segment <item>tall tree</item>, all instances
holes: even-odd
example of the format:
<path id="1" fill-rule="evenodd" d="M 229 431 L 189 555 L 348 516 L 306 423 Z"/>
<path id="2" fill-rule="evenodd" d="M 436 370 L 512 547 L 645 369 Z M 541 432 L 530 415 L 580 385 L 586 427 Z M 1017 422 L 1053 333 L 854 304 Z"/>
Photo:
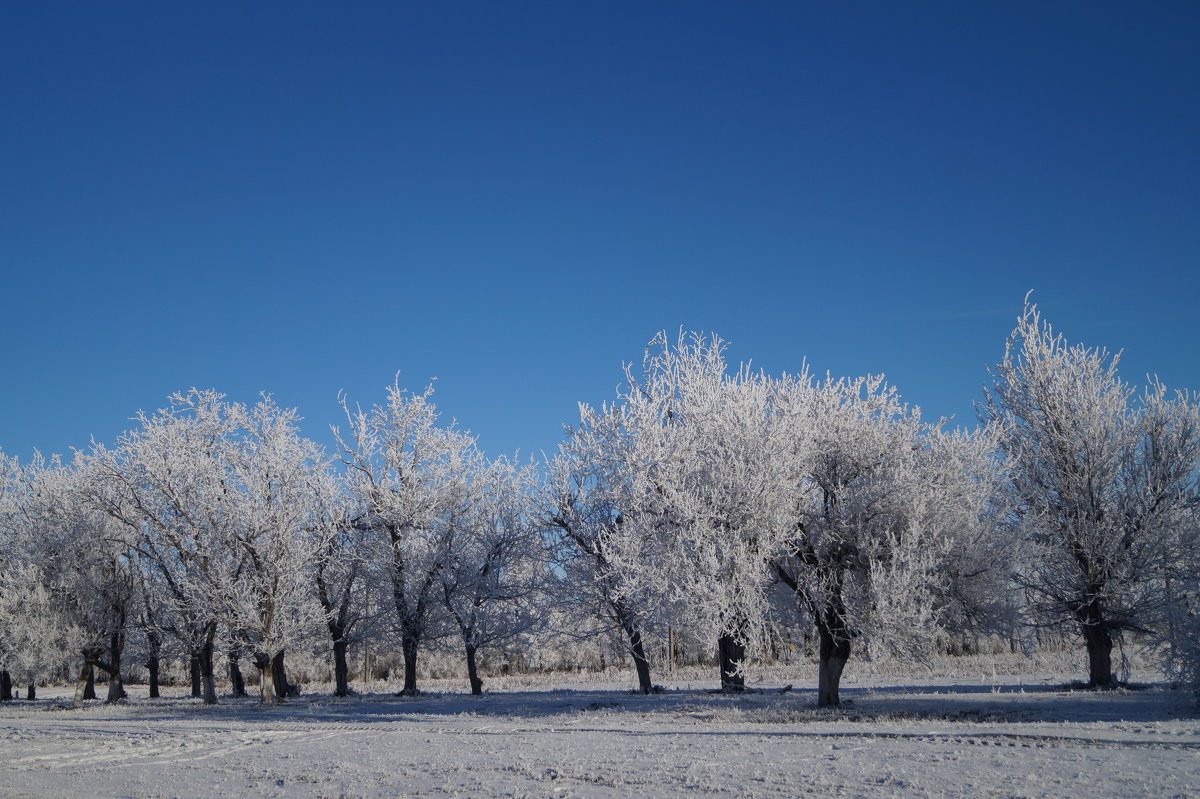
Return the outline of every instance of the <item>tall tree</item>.
<path id="1" fill-rule="evenodd" d="M 627 368 L 627 391 L 622 398 L 633 419 L 637 519 L 653 533 L 653 557 L 624 562 L 623 569 L 635 574 L 643 566 L 642 583 L 659 587 L 660 603 L 679 625 L 716 640 L 721 684 L 726 691 L 744 688 L 743 660 L 765 641 L 769 602 L 770 574 L 767 567 L 787 528 L 787 441 L 770 379 L 744 365 L 730 372 L 724 357 L 725 343 L 717 336 L 681 333 L 674 342 L 661 334 L 651 341 L 639 373 Z"/>
<path id="2" fill-rule="evenodd" d="M 774 565 L 778 576 L 794 593 L 816 628 L 819 645 L 819 706 L 838 706 L 840 680 L 855 637 L 861 635 L 867 612 L 884 598 L 896 599 L 905 592 L 903 607 L 918 608 L 924 587 L 918 577 L 928 562 L 928 552 L 911 522 L 908 503 L 919 487 L 915 474 L 923 429 L 917 411 L 902 404 L 896 390 L 877 377 L 815 381 L 804 375 L 779 383 L 781 402 L 788 405 L 793 445 L 793 518 L 788 543 Z"/>
<path id="3" fill-rule="evenodd" d="M 175 633 L 199 661 L 205 703 L 216 703 L 213 655 L 218 627 L 223 624 L 253 651 L 261 680 L 261 702 L 276 701 L 271 664 L 288 645 L 310 630 L 318 614 L 311 590 L 310 567 L 331 534 L 319 512 L 331 487 L 320 450 L 296 433 L 296 410 L 280 408 L 267 396 L 253 407 L 226 402 L 220 393 L 194 390 L 170 396 L 170 406 L 152 415 L 138 413 L 139 428 L 123 435 L 112 450 L 96 445 L 88 460 L 108 485 L 94 496 L 103 509 L 130 529 L 140 561 L 153 570 L 166 628 Z"/>
<path id="4" fill-rule="evenodd" d="M 438 427 L 432 385 L 419 395 L 401 389 L 398 381 L 388 388 L 385 403 L 367 410 L 350 408 L 345 397 L 340 400 L 348 424 L 346 433 L 333 429 L 348 471 L 347 479 L 357 507 L 352 517 L 360 528 L 373 534 L 371 562 L 387 578 L 405 667 L 403 695 L 416 695 L 418 653 L 444 606 L 439 598 L 441 574 L 448 562 L 452 541 L 476 495 L 470 478 L 481 457 L 473 437 L 453 426 Z"/>
<path id="5" fill-rule="evenodd" d="M 1013 464 L 1013 485 L 1023 529 L 1036 557 L 1017 576 L 1033 597 L 1032 609 L 1043 623 L 1074 624 L 1084 639 L 1088 656 L 1090 685 L 1103 688 L 1114 684 L 1111 655 L 1115 635 L 1125 631 L 1149 632 L 1163 615 L 1162 565 L 1172 539 L 1167 527 L 1180 508 L 1194 500 L 1194 489 L 1189 489 L 1196 463 L 1196 432 L 1193 422 L 1180 416 L 1195 412 L 1186 398 L 1171 399 L 1157 383 L 1140 397 L 1117 374 L 1118 356 L 1103 349 L 1070 344 L 1042 320 L 1036 306 L 1027 302 L 998 365 L 992 369 L 993 385 L 988 389 L 980 417 L 1003 428 L 1001 449 Z"/>
<path id="6" fill-rule="evenodd" d="M 335 524 L 339 521 L 337 487 L 320 447 L 297 433 L 297 410 L 281 408 L 267 395 L 253 407 L 229 406 L 229 413 L 239 419 L 239 428 L 226 444 L 222 511 L 232 523 L 227 526 L 225 545 L 231 555 L 232 574 L 225 574 L 221 620 L 243 637 L 260 672 L 261 702 L 275 702 L 288 693 L 282 665 L 283 653 L 315 630 L 323 615 L 312 591 L 313 570 L 337 532 Z"/>

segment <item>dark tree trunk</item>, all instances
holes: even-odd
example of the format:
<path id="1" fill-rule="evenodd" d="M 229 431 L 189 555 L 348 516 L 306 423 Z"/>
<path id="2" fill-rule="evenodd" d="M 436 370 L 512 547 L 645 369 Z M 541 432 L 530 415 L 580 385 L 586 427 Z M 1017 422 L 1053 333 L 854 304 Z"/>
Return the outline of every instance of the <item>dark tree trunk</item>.
<path id="1" fill-rule="evenodd" d="M 628 630 L 631 652 L 638 678 L 638 692 L 644 694 L 650 694 L 653 690 L 649 662 L 645 653 L 644 642 L 640 631 L 635 627 Z"/>
<path id="2" fill-rule="evenodd" d="M 73 700 L 72 707 L 81 708 L 85 700 L 95 698 L 94 685 L 94 671 L 93 662 L 94 658 L 90 650 L 84 650 L 84 664 L 80 672 Z"/>
<path id="3" fill-rule="evenodd" d="M 282 704 L 286 701 L 279 696 L 275 685 L 274 670 L 272 659 L 264 653 L 259 653 L 254 656 L 254 661 L 259 673 L 260 681 L 260 704 Z"/>
<path id="4" fill-rule="evenodd" d="M 12 683 L 10 675 L 6 670 L 0 670 L 0 701 L 13 701 L 12 687 Z"/>
<path id="5" fill-rule="evenodd" d="M 818 707 L 838 707 L 840 703 L 839 689 L 841 677 L 851 649 L 850 638 L 840 618 L 831 613 L 827 615 L 827 619 L 833 617 L 834 624 L 818 624 L 819 653 Z"/>
<path id="6" fill-rule="evenodd" d="M 477 647 L 468 643 L 465 647 L 466 660 L 469 680 L 472 695 L 482 695 L 482 689 L 483 683 L 478 674 L 476 654 L 477 654 Z"/>
<path id="7" fill-rule="evenodd" d="M 161 640 L 157 631 L 148 628 L 145 632 L 149 651 L 146 665 L 149 675 L 149 698 L 160 698 L 160 665 Z"/>
<path id="8" fill-rule="evenodd" d="M 344 637 L 340 636 L 335 638 L 333 646 L 335 673 L 335 696 L 344 697 L 349 695 L 350 691 L 348 683 L 349 679 L 349 671 L 347 657 L 348 646 Z"/>
<path id="9" fill-rule="evenodd" d="M 203 697 L 201 673 L 200 656 L 199 652 L 193 652 L 190 657 L 189 664 L 189 669 L 191 685 L 191 697 Z"/>
<path id="10" fill-rule="evenodd" d="M 148 658 L 146 665 L 149 673 L 149 698 L 160 698 L 160 660 L 158 656 L 153 655 Z"/>
<path id="11" fill-rule="evenodd" d="M 616 619 L 628 637 L 630 645 L 630 650 L 638 677 L 638 691 L 643 694 L 650 694 L 653 690 L 649 662 L 645 652 L 644 641 L 640 628 L 635 622 L 632 615 L 622 601 L 612 603 Z"/>
<path id="12" fill-rule="evenodd" d="M 404 685 L 400 695 L 405 696 L 416 696 L 419 692 L 417 686 L 417 663 L 419 639 L 415 636 L 406 633 L 402 640 L 402 651 L 404 662 Z"/>
<path id="13" fill-rule="evenodd" d="M 84 684 L 82 698 L 85 700 L 92 699 L 96 699 L 95 686 L 95 677 L 94 670 L 90 662 L 86 667 L 86 680 Z"/>
<path id="14" fill-rule="evenodd" d="M 745 658 L 746 654 L 744 643 L 733 636 L 725 635 L 718 638 L 718 655 L 720 672 L 721 690 L 727 692 L 736 692 L 745 690 L 745 675 L 739 671 L 739 666 Z"/>
<path id="15" fill-rule="evenodd" d="M 1110 688 L 1115 686 L 1112 672 L 1111 657 L 1113 642 L 1110 628 L 1105 617 L 1105 610 L 1101 598 L 1104 585 L 1090 584 L 1088 594 L 1089 598 L 1084 605 L 1076 611 L 1076 618 L 1079 623 L 1086 647 L 1089 666 L 1089 686 L 1095 688 Z"/>
<path id="16" fill-rule="evenodd" d="M 200 667 L 203 703 L 207 705 L 214 705 L 218 703 L 215 685 L 214 662 L 214 651 L 215 624 L 212 624 L 204 645 L 200 653 Z"/>
<path id="17" fill-rule="evenodd" d="M 297 696 L 300 692 L 298 686 L 292 685 L 287 678 L 285 664 L 285 652 L 282 650 L 273 657 L 271 663 L 275 693 L 281 699 L 291 696 Z"/>
<path id="18" fill-rule="evenodd" d="M 228 652 L 229 674 L 231 692 L 234 697 L 242 697 L 246 695 L 244 678 L 241 672 L 239 660 L 240 654 L 238 649 L 235 647 Z"/>
<path id="19" fill-rule="evenodd" d="M 1083 623 L 1081 627 L 1087 650 L 1089 666 L 1089 686 L 1096 688 L 1110 688 L 1114 686 L 1111 662 L 1111 653 L 1113 645 L 1113 640 L 1108 628 L 1102 621 L 1098 623 Z"/>
<path id="20" fill-rule="evenodd" d="M 27 697 L 25 698 L 28 700 L 36 700 L 36 686 L 35 682 L 31 681 L 28 685 Z"/>
<path id="21" fill-rule="evenodd" d="M 273 657 L 271 662 L 272 680 L 276 697 L 280 699 L 286 699 L 289 692 L 289 686 L 287 681 L 284 652 L 280 651 Z"/>
<path id="22" fill-rule="evenodd" d="M 110 704 L 126 698 L 127 694 L 123 686 L 121 669 L 124 641 L 124 634 L 116 632 L 111 634 L 110 639 L 109 654 L 110 658 L 107 670 L 109 674 L 108 692 L 106 702 Z"/>

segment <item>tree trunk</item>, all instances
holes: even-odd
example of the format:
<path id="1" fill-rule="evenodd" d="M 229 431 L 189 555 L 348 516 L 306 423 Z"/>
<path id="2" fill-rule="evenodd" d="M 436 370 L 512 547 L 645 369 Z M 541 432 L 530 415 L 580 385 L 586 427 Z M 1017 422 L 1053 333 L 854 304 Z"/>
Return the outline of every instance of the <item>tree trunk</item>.
<path id="1" fill-rule="evenodd" d="M 123 686 L 123 681 L 121 671 L 121 665 L 124 641 L 123 633 L 115 632 L 110 635 L 109 658 L 109 672 L 108 693 L 106 699 L 107 704 L 115 703 L 125 698 L 127 694 Z"/>
<path id="2" fill-rule="evenodd" d="M 468 676 L 472 695 L 483 695 L 482 687 L 483 683 L 478 675 L 476 655 L 477 651 L 477 647 L 471 644 L 466 644 L 465 649 Z"/>
<path id="3" fill-rule="evenodd" d="M 85 700 L 89 698 L 88 695 L 90 688 L 91 698 L 95 698 L 94 689 L 94 681 L 93 667 L 90 661 L 86 660 L 80 673 L 72 705 L 73 708 L 81 708 Z"/>
<path id="4" fill-rule="evenodd" d="M 242 697 L 246 695 L 244 679 L 240 669 L 239 659 L 240 655 L 238 649 L 235 647 L 228 652 L 229 674 L 231 692 L 234 697 Z"/>
<path id="5" fill-rule="evenodd" d="M 13 701 L 12 687 L 12 683 L 10 675 L 6 670 L 0 670 L 0 701 Z"/>
<path id="6" fill-rule="evenodd" d="M 271 663 L 273 675 L 274 689 L 278 698 L 282 699 L 299 694 L 298 688 L 289 683 L 287 678 L 284 657 L 284 650 L 280 650 L 272 659 Z"/>
<path id="7" fill-rule="evenodd" d="M 638 689 L 639 693 L 648 695 L 653 692 L 649 662 L 645 652 L 643 639 L 640 631 L 636 627 L 629 630 L 629 635 L 631 652 L 639 682 Z"/>
<path id="8" fill-rule="evenodd" d="M 406 696 L 416 696 L 419 692 L 417 686 L 417 661 L 419 640 L 414 636 L 406 633 L 402 639 L 402 651 L 404 662 L 404 686 L 399 695 Z"/>
<path id="9" fill-rule="evenodd" d="M 333 643 L 333 648 L 335 672 L 335 696 L 344 697 L 349 695 L 350 691 L 348 683 L 349 675 L 347 656 L 347 643 L 344 637 L 338 636 Z"/>
<path id="10" fill-rule="evenodd" d="M 737 692 L 745 690 L 745 675 L 739 671 L 739 667 L 746 655 L 744 643 L 738 640 L 733 636 L 725 635 L 718 638 L 718 654 L 721 684 L 721 690 L 727 692 Z"/>
<path id="11" fill-rule="evenodd" d="M 259 653 L 255 655 L 254 661 L 259 673 L 260 683 L 260 704 L 282 704 L 286 701 L 279 696 L 275 686 L 274 677 L 274 671 L 272 659 L 264 653 Z"/>
<path id="12" fill-rule="evenodd" d="M 189 661 L 189 667 L 191 686 L 191 696 L 199 698 L 203 696 L 201 675 L 200 656 L 199 652 L 192 652 Z"/>
<path id="13" fill-rule="evenodd" d="M 149 673 L 149 698 L 160 698 L 160 660 L 158 656 L 153 655 L 148 658 L 146 665 Z"/>
<path id="14" fill-rule="evenodd" d="M 639 682 L 638 691 L 643 694 L 650 694 L 653 690 L 648 659 L 645 653 L 643 636 L 640 629 L 633 619 L 632 615 L 623 602 L 613 602 L 612 606 L 617 620 L 629 639 L 631 652 Z"/>
<path id="15" fill-rule="evenodd" d="M 839 618 L 834 620 L 834 624 L 818 624 L 819 651 L 818 707 L 838 707 L 840 703 L 839 691 L 841 677 L 850 653 L 850 638 Z M 831 626 L 838 628 L 831 630 Z"/>
<path id="16" fill-rule="evenodd" d="M 1111 688 L 1115 685 L 1112 673 L 1111 654 L 1113 643 L 1111 634 L 1101 619 L 1094 623 L 1085 623 L 1080 625 L 1087 649 L 1089 668 L 1089 686 L 1096 688 Z"/>
<path id="17" fill-rule="evenodd" d="M 161 640 L 157 631 L 148 628 L 145 632 L 148 648 L 148 656 L 146 664 L 149 674 L 149 698 L 160 698 L 160 665 Z"/>
<path id="18" fill-rule="evenodd" d="M 28 685 L 27 697 L 25 698 L 28 700 L 36 700 L 36 685 L 34 681 L 30 681 Z"/>
<path id="19" fill-rule="evenodd" d="M 215 624 L 214 624 L 200 653 L 200 664 L 201 680 L 203 691 L 203 703 L 207 705 L 214 705 L 218 703 L 216 691 L 213 659 L 213 640 L 215 633 Z"/>

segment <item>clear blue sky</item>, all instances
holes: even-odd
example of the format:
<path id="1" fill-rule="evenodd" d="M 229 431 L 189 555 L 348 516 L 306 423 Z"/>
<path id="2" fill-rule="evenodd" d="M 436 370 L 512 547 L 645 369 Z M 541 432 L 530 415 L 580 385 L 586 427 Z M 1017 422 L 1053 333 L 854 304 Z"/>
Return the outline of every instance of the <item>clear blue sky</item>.
<path id="1" fill-rule="evenodd" d="M 0 26 L 0 448 L 21 458 L 115 437 L 139 408 L 160 408 L 167 393 L 197 385 L 252 402 L 261 389 L 302 410 L 307 434 L 327 444 L 339 388 L 365 404 L 380 400 L 395 371 L 413 389 L 437 376 L 439 407 L 476 433 L 489 453 L 552 449 L 580 400 L 602 402 L 657 329 L 714 330 L 732 342 L 730 353 L 773 371 L 796 369 L 805 357 L 821 373 L 885 372 L 912 404 L 973 426 L 973 405 L 1030 288 L 1046 316 L 1072 339 L 1124 350 L 1124 376 L 1156 372 L 1171 386 L 1200 389 L 1200 3 L 1175 3 L 595 3 L 451 3 L 8 3 Z"/>

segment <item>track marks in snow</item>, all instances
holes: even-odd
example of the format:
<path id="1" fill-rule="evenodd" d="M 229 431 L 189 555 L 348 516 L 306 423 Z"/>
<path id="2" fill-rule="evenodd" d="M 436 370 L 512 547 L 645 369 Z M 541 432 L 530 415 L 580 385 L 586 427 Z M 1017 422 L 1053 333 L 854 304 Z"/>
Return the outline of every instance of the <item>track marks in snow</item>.
<path id="1" fill-rule="evenodd" d="M 1037 748 L 1058 747 L 1127 748 L 1141 748 L 1200 752 L 1200 741 L 1144 740 L 1104 738 L 1084 735 L 1060 735 L 982 731 L 968 734 L 935 732 L 847 731 L 816 731 L 741 729 L 725 727 L 711 730 L 680 729 L 658 730 L 634 729 L 619 727 L 585 727 L 568 725 L 551 727 L 513 727 L 496 725 L 457 730 L 438 730 L 443 733 L 491 735 L 538 734 L 588 734 L 635 738 L 658 737 L 689 737 L 694 736 L 782 738 L 823 740 L 837 739 L 859 740 L 865 742 L 885 740 L 978 746 Z"/>
<path id="2" fill-rule="evenodd" d="M 223 757 L 239 753 L 252 754 L 275 745 L 294 748 L 316 744 L 364 729 L 339 729 L 337 725 L 322 725 L 315 729 L 310 725 L 281 725 L 279 729 L 232 729 L 186 732 L 164 732 L 110 731 L 85 737 L 27 734 L 4 761 L 5 767 L 12 770 L 53 769 L 91 766 L 158 765 L 191 762 Z"/>

